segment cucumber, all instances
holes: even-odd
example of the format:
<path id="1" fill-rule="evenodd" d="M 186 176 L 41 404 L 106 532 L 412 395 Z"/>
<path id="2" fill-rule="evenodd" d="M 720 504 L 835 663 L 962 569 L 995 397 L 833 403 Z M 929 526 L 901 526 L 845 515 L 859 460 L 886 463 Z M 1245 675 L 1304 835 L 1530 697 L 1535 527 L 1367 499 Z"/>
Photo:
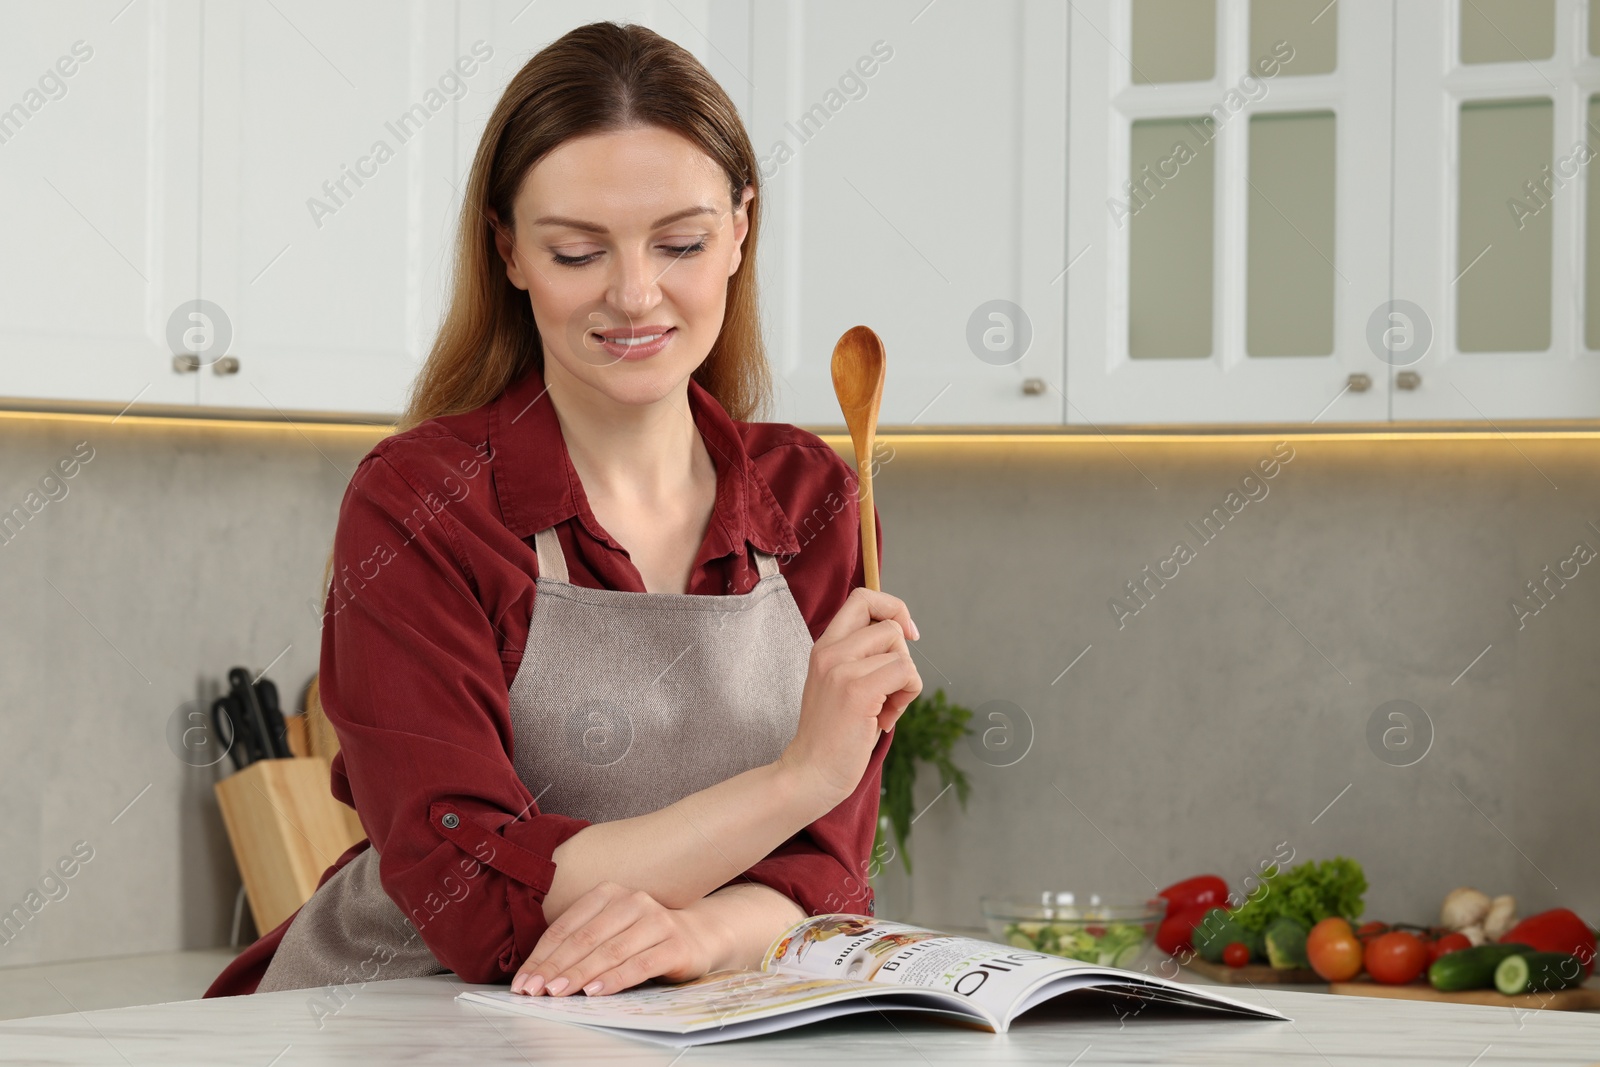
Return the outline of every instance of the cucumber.
<path id="1" fill-rule="evenodd" d="M 1548 992 L 1574 987 L 1583 983 L 1585 979 L 1582 964 L 1571 954 L 1554 952 L 1525 952 L 1508 956 L 1497 965 L 1494 974 L 1495 987 L 1503 994 L 1516 995 L 1534 992 Z"/>
<path id="2" fill-rule="evenodd" d="M 1505 958 L 1534 951 L 1527 945 L 1487 943 L 1475 947 L 1445 954 L 1431 964 L 1427 973 L 1431 985 L 1442 992 L 1489 988 L 1493 986 L 1496 968 Z"/>

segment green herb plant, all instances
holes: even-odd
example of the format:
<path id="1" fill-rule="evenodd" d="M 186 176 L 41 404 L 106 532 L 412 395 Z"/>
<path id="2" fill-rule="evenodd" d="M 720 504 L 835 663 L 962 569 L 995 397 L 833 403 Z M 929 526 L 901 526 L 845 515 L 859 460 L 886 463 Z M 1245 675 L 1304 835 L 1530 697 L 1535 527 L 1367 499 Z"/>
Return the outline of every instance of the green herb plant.
<path id="1" fill-rule="evenodd" d="M 889 818 L 897 851 L 907 872 L 911 873 L 912 865 L 906 842 L 911 830 L 913 815 L 913 790 L 920 762 L 937 768 L 942 789 L 954 786 L 957 798 L 964 811 L 970 790 L 969 778 L 951 759 L 954 747 L 961 738 L 972 732 L 966 725 L 973 713 L 970 709 L 947 702 L 941 688 L 930 697 L 925 694 L 914 699 L 897 721 L 892 742 L 883 762 L 881 809 Z M 875 836 L 873 855 L 878 858 L 885 855 L 881 826 Z"/>

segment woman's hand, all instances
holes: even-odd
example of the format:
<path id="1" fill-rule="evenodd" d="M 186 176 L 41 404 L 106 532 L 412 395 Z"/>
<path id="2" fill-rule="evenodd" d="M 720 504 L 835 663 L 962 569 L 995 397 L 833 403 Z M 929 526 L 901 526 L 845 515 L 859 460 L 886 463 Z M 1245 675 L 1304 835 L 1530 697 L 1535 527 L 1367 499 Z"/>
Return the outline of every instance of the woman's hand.
<path id="1" fill-rule="evenodd" d="M 779 760 L 818 784 L 835 805 L 851 794 L 858 785 L 880 734 L 891 728 L 912 700 L 922 691 L 922 681 L 912 661 L 905 638 L 919 636 L 905 604 L 897 597 L 862 587 L 854 589 L 814 645 L 803 690 L 798 732 Z"/>
<path id="2" fill-rule="evenodd" d="M 603 881 L 573 902 L 547 929 L 513 979 L 511 990 L 529 994 L 569 995 L 580 990 L 589 995 L 602 995 L 629 988 L 656 976 L 681 982 L 707 974 L 730 949 L 731 930 L 711 919 L 705 909 L 668 909 L 643 890 L 633 890 Z"/>

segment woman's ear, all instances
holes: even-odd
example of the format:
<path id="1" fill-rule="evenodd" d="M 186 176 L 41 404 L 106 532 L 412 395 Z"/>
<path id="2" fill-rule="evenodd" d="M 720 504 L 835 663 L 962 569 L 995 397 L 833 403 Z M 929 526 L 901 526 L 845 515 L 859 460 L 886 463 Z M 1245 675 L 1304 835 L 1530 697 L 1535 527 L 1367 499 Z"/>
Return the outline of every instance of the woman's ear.
<path id="1" fill-rule="evenodd" d="M 742 261 L 742 247 L 750 225 L 748 206 L 755 196 L 753 185 L 746 185 L 741 192 L 738 204 L 734 206 L 732 217 L 734 228 L 735 246 L 728 273 L 730 277 L 737 271 Z"/>
<path id="2" fill-rule="evenodd" d="M 486 212 L 493 236 L 495 246 L 506 267 L 507 276 L 514 286 L 527 291 L 529 287 L 517 259 L 514 239 L 514 235 L 503 226 L 495 209 L 489 207 Z"/>

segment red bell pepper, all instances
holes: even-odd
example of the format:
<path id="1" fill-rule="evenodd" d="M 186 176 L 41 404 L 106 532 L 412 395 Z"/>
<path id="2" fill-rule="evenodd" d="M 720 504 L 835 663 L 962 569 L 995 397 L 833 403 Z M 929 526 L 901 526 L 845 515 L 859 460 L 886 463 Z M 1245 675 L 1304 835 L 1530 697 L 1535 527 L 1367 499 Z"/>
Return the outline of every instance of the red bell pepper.
<path id="1" fill-rule="evenodd" d="M 1592 974 L 1597 945 L 1595 933 L 1582 919 L 1569 909 L 1555 908 L 1523 919 L 1499 939 L 1501 943 L 1523 943 L 1537 951 L 1566 953 L 1575 956 L 1583 964 L 1585 975 Z"/>
<path id="2" fill-rule="evenodd" d="M 1228 887 L 1220 877 L 1213 875 L 1201 875 L 1181 881 L 1161 891 L 1158 896 L 1167 901 L 1165 917 L 1158 929 L 1155 940 L 1159 949 L 1172 956 L 1182 952 L 1193 953 L 1192 937 L 1194 928 L 1211 908 L 1227 906 Z"/>
<path id="3" fill-rule="evenodd" d="M 1160 950 L 1170 955 L 1176 956 L 1181 953 L 1193 954 L 1195 950 L 1192 941 L 1195 928 L 1212 908 L 1209 904 L 1166 916 L 1159 926 L 1155 938 L 1155 943 Z"/>
<path id="4" fill-rule="evenodd" d="M 1220 877 L 1213 875 L 1201 875 L 1181 881 L 1161 891 L 1158 895 L 1168 902 L 1166 914 L 1171 916 L 1198 908 L 1227 907 L 1228 887 Z"/>

